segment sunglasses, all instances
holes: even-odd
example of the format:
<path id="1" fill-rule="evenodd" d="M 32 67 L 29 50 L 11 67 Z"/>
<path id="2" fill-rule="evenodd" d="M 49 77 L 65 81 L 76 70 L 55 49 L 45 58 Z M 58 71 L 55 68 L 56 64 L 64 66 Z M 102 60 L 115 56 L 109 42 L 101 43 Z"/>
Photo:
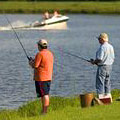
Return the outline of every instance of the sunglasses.
<path id="1" fill-rule="evenodd" d="M 38 43 L 38 46 L 42 45 Z"/>

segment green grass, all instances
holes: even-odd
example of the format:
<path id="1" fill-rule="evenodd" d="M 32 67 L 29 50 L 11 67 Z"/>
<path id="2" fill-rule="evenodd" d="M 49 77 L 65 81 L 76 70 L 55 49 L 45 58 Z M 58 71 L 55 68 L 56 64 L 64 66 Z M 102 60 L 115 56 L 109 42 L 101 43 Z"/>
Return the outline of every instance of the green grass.
<path id="1" fill-rule="evenodd" d="M 92 107 L 85 108 L 81 108 L 79 96 L 72 97 L 68 98 L 64 97 L 51 97 L 50 100 L 50 105 L 49 110 L 47 115 L 42 115 L 40 114 L 41 110 L 41 107 L 40 100 L 38 99 L 34 101 L 31 101 L 18 108 L 17 110 L 1 110 L 0 113 L 0 120 L 118 120 L 120 117 L 120 101 L 116 101 L 116 100 L 120 94 L 120 90 L 113 90 L 112 93 L 113 99 L 113 103 L 109 105 L 104 105 L 98 106 L 100 105 L 95 105 Z"/>
<path id="2" fill-rule="evenodd" d="M 120 14 L 120 2 L 0 2 L 0 13 L 42 13 L 47 10 L 50 10 L 48 11 L 52 12 L 56 9 L 60 11 L 62 13 L 80 13 L 97 14 Z"/>

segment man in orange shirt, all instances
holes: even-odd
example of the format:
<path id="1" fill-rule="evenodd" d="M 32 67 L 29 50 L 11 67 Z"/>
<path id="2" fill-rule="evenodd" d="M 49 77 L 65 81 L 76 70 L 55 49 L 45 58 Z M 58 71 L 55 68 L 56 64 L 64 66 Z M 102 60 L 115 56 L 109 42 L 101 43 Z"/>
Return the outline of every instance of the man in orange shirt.
<path id="1" fill-rule="evenodd" d="M 42 107 L 42 111 L 43 115 L 45 113 L 47 113 L 47 109 L 49 105 L 49 96 L 50 86 L 52 78 L 53 68 L 53 56 L 52 52 L 47 49 L 48 44 L 46 40 L 45 39 L 41 39 L 38 43 L 38 49 L 39 51 L 36 55 L 34 61 L 33 59 L 29 61 L 30 66 L 33 68 L 34 68 L 34 76 L 36 91 L 38 97 L 41 97 Z"/>

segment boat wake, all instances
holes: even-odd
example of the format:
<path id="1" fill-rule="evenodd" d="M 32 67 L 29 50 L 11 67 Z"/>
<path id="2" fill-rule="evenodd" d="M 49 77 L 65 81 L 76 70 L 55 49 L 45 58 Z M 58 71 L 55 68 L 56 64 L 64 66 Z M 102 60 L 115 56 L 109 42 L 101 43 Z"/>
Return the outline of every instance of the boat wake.
<path id="1" fill-rule="evenodd" d="M 19 21 L 18 19 L 18 21 L 11 23 L 13 27 L 19 27 L 29 25 L 31 23 L 26 23 L 22 21 Z"/>
<path id="2" fill-rule="evenodd" d="M 24 26 L 28 26 L 29 24 L 30 23 L 26 23 L 22 21 L 17 20 L 19 21 L 16 21 L 12 23 L 11 22 L 12 27 L 9 25 L 5 26 L 0 26 L 0 31 L 8 30 L 12 30 L 12 28 L 13 26 L 13 29 L 20 28 L 23 26 L 24 28 Z"/>
<path id="3" fill-rule="evenodd" d="M 22 21 L 18 21 L 11 23 L 11 25 L 7 26 L 3 26 L 5 27 L 1 26 L 0 29 L 0 31 L 9 30 L 15 29 L 16 30 L 31 30 L 29 29 L 35 30 L 33 29 L 38 30 L 47 30 L 54 29 L 52 30 L 57 29 L 61 30 L 63 29 L 67 29 L 67 22 L 69 18 L 66 16 L 61 16 L 57 17 L 53 16 L 53 17 L 46 20 L 40 21 L 38 21 L 38 20 L 31 23 L 26 23 Z M 12 27 L 10 26 L 12 25 Z"/>

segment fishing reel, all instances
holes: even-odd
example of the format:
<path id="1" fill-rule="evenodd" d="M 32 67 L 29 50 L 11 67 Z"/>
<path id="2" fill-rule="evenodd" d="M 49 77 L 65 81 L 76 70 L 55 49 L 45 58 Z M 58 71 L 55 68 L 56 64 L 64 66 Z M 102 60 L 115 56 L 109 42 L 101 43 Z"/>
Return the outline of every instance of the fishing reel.
<path id="1" fill-rule="evenodd" d="M 31 57 L 27 57 L 29 61 L 33 61 L 34 59 Z"/>
<path id="2" fill-rule="evenodd" d="M 95 60 L 94 59 L 90 59 L 90 61 L 93 65 Z"/>

